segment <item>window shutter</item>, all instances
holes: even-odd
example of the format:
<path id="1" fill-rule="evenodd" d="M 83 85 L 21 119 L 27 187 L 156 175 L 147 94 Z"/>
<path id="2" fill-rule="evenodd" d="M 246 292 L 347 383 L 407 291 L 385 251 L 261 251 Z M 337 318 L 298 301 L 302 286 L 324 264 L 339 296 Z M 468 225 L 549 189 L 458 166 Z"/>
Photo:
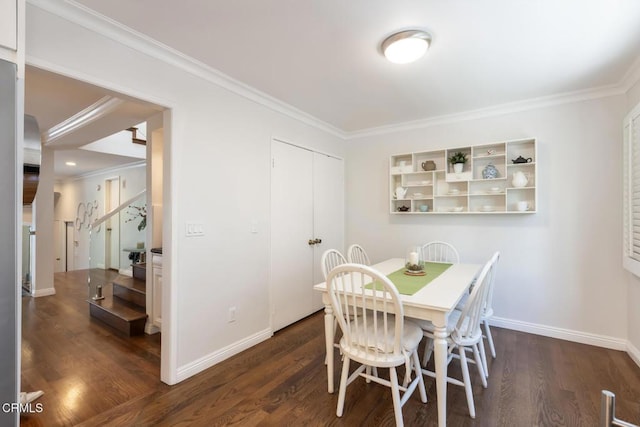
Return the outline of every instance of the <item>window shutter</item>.
<path id="1" fill-rule="evenodd" d="M 623 154 L 624 168 L 623 183 L 624 205 L 623 211 L 624 241 L 624 267 L 640 277 L 640 104 L 632 110 L 623 123 Z"/>

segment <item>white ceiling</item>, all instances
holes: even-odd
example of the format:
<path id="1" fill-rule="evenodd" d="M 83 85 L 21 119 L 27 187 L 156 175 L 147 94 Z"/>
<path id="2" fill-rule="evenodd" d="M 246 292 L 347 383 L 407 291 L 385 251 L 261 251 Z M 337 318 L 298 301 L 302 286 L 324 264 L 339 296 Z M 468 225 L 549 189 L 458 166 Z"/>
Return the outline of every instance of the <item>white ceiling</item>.
<path id="1" fill-rule="evenodd" d="M 640 71 L 640 0 L 393 0 L 262 0 L 191 0 L 180 2 L 165 0 L 75 0 L 68 3 L 89 9 L 179 51 L 233 78 L 339 129 L 345 134 L 472 111 L 506 104 L 602 88 L 614 87 Z M 134 157 L 87 153 L 74 149 L 140 122 L 158 111 L 158 107 L 125 98 L 126 102 L 109 116 L 55 142 L 57 176 L 63 177 L 137 161 Z M 107 90 L 30 67 L 26 68 L 25 111 L 37 118 L 43 132 L 107 95 L 122 97 Z M 378 46 L 389 34 L 408 28 L 422 28 L 432 33 L 432 47 L 424 58 L 413 64 L 398 65 L 385 61 Z M 73 154 L 83 162 L 71 171 L 63 162 Z"/>
<path id="2" fill-rule="evenodd" d="M 352 0 L 264 0 L 192 0 L 180 2 L 165 0 L 76 0 L 76 2 L 188 55 L 232 77 L 342 130 L 348 132 L 459 113 L 514 102 L 618 84 L 638 60 L 640 52 L 640 1 L 634 0 Z M 422 60 L 410 65 L 392 65 L 380 55 L 379 46 L 385 37 L 399 29 L 422 28 L 433 34 L 432 48 Z"/>

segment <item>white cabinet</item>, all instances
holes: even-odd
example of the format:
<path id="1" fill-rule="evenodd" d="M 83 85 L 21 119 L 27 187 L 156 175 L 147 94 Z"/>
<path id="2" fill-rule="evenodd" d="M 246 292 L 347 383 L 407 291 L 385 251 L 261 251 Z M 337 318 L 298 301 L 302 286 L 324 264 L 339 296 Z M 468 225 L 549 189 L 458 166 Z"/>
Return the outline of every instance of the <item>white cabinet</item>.
<path id="1" fill-rule="evenodd" d="M 323 281 L 320 265 L 321 254 L 327 249 L 334 248 L 344 251 L 344 163 L 340 159 L 274 140 L 272 146 L 271 201 L 271 314 L 273 330 L 278 330 L 323 308 L 320 292 L 313 291 L 313 285 Z"/>
<path id="2" fill-rule="evenodd" d="M 389 188 L 390 202 L 390 214 L 490 213 L 535 213 L 537 209 L 537 152 L 535 139 L 518 140 L 438 150 L 394 155 L 390 158 Z M 455 172 L 448 159 L 458 152 L 465 154 L 466 160 L 461 171 Z"/>
<path id="3" fill-rule="evenodd" d="M 156 253 L 152 253 L 152 282 L 151 311 L 149 315 L 152 325 L 161 330 L 162 316 L 162 255 Z"/>
<path id="4" fill-rule="evenodd" d="M 13 51 L 17 50 L 17 0 L 0 0 L 0 46 L 9 49 Z"/>

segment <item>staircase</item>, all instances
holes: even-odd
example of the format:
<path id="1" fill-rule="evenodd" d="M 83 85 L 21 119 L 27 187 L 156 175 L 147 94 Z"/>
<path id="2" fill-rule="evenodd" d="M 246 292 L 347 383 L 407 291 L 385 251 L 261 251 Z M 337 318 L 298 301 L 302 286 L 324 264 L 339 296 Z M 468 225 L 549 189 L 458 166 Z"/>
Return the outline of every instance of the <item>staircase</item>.
<path id="1" fill-rule="evenodd" d="M 139 335 L 143 334 L 147 317 L 146 310 L 146 263 L 133 264 L 133 277 L 119 275 L 110 285 L 105 285 L 103 291 L 104 299 L 98 300 L 89 299 L 90 316 L 105 323 L 129 336 Z"/>

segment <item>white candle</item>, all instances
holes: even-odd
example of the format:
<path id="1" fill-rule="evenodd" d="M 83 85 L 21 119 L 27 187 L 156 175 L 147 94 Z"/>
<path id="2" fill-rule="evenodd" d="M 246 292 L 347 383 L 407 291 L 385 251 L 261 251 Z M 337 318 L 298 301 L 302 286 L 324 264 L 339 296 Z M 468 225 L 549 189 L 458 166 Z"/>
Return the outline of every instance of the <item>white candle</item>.
<path id="1" fill-rule="evenodd" d="M 418 263 L 418 253 L 416 252 L 410 252 L 409 257 L 409 264 L 412 265 L 417 265 Z"/>

